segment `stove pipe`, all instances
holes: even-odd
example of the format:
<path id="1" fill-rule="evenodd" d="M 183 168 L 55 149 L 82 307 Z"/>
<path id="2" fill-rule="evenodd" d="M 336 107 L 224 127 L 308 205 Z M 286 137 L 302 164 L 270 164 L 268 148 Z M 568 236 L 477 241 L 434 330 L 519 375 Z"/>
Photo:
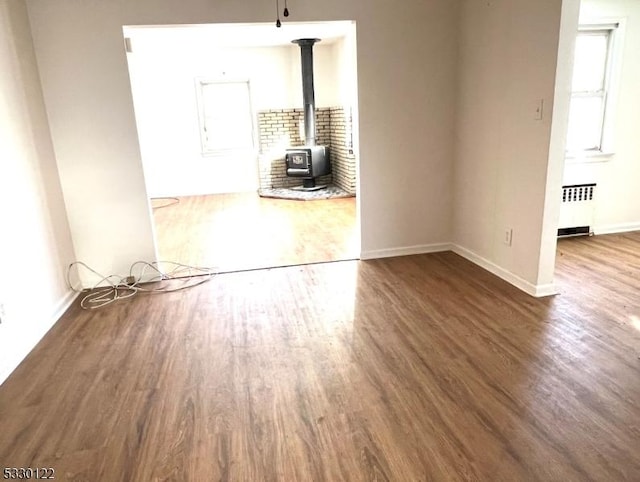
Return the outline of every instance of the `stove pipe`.
<path id="1" fill-rule="evenodd" d="M 313 54 L 313 45 L 321 40 L 312 38 L 292 40 L 292 42 L 300 45 L 301 53 L 302 82 L 303 92 L 304 112 L 305 146 L 316 146 L 316 140 L 315 104 L 314 89 Z"/>

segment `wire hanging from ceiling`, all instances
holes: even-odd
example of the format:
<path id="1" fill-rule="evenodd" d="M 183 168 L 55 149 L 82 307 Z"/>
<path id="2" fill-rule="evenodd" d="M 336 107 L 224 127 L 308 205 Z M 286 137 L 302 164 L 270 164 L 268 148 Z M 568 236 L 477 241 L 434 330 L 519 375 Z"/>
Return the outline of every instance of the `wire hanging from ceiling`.
<path id="1" fill-rule="evenodd" d="M 281 18 L 280 20 L 280 15 L 279 0 L 276 0 L 276 12 L 277 16 L 276 21 L 276 27 L 280 28 L 282 25 Z M 288 0 L 284 0 L 284 5 L 283 16 L 285 17 L 289 17 L 290 13 L 289 9 L 288 8 Z"/>

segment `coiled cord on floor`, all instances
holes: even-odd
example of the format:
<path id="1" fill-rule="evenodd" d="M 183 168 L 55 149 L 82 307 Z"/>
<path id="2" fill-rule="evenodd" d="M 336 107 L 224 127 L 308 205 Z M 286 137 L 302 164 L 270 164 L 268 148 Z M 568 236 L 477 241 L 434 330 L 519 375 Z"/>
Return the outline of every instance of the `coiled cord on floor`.
<path id="1" fill-rule="evenodd" d="M 170 261 L 161 261 L 155 262 L 137 261 L 131 265 L 128 276 L 114 275 L 103 275 L 81 261 L 76 261 L 69 265 L 66 278 L 68 286 L 74 291 L 80 293 L 87 293 L 81 300 L 80 305 L 82 309 L 97 309 L 119 300 L 130 298 L 140 292 L 144 293 L 155 294 L 173 292 L 191 288 L 210 281 L 216 273 L 212 268 L 197 267 Z M 92 288 L 84 289 L 76 287 L 71 280 L 71 273 L 74 267 L 83 268 L 97 276 L 99 280 Z M 161 270 L 160 266 L 172 266 L 173 268 L 168 271 Z M 137 269 L 141 270 L 137 276 L 133 274 Z M 149 286 L 157 283 L 161 285 Z M 104 286 L 105 282 L 109 286 Z"/>

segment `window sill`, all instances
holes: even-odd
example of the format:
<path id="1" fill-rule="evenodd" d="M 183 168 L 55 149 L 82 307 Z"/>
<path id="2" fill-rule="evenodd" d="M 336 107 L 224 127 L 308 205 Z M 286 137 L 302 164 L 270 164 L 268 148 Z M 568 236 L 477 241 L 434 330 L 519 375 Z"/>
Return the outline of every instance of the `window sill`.
<path id="1" fill-rule="evenodd" d="M 567 152 L 565 156 L 566 163 L 585 163 L 606 162 L 610 161 L 616 154 L 613 152 L 591 151 L 585 151 L 581 152 Z"/>

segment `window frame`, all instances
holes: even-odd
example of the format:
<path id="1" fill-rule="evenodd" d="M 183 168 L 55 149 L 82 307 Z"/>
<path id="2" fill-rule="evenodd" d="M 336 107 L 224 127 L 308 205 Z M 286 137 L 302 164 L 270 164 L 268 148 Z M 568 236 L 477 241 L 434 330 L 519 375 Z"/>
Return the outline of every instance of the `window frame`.
<path id="1" fill-rule="evenodd" d="M 565 156 L 569 162 L 597 162 L 610 160 L 614 155 L 614 124 L 619 74 L 622 50 L 622 39 L 624 28 L 624 19 L 613 19 L 607 18 L 580 22 L 576 36 L 591 32 L 595 34 L 604 31 L 608 33 L 606 62 L 601 96 L 603 100 L 602 113 L 600 117 L 600 140 L 599 145 L 593 148 L 574 150 L 566 149 Z M 570 101 L 575 97 L 589 98 L 599 96 L 596 92 L 574 91 L 571 84 Z"/>
<path id="2" fill-rule="evenodd" d="M 245 78 L 225 78 L 195 77 L 196 98 L 198 115 L 201 156 L 206 157 L 216 157 L 227 156 L 234 153 L 257 152 L 256 148 L 257 144 L 256 133 L 256 122 L 251 92 L 251 83 L 249 79 Z M 249 113 L 251 124 L 251 145 L 244 147 L 218 148 L 210 148 L 207 140 L 206 117 L 204 97 L 204 90 L 206 86 L 213 84 L 245 84 L 247 89 Z"/>

